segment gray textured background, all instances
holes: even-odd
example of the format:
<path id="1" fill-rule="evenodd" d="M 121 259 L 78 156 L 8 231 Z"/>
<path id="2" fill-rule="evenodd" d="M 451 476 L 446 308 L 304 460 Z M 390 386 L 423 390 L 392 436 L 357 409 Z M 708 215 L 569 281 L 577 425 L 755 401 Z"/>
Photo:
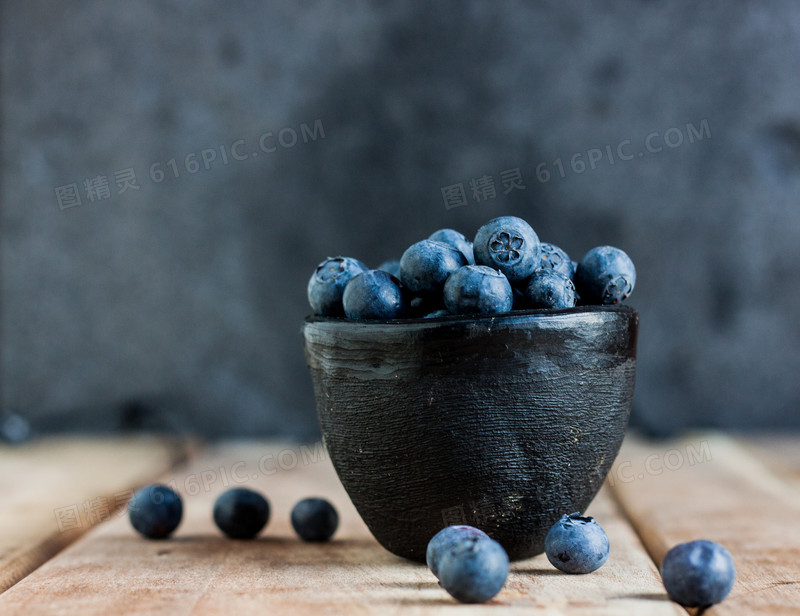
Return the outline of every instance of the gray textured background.
<path id="1" fill-rule="evenodd" d="M 800 4 L 788 1 L 707 4 L 623 2 L 563 6 L 559 3 L 307 3 L 97 2 L 13 2 L 2 6 L 2 170 L 2 403 L 42 430 L 165 427 L 211 434 L 278 434 L 312 437 L 317 429 L 300 336 L 307 279 L 317 262 L 328 254 L 350 254 L 374 265 L 445 225 L 472 235 L 482 222 L 499 214 L 515 214 L 528 219 L 540 235 L 578 257 L 596 243 L 615 244 L 627 250 L 637 264 L 640 283 L 629 302 L 641 311 L 640 360 L 634 421 L 660 433 L 692 425 L 800 427 L 800 330 L 796 324 L 800 298 L 800 74 L 793 66 L 800 53 Z M 490 174 L 498 185 L 497 197 L 475 202 L 468 189 L 470 179 Z M 467 190 L 468 205 L 446 210 L 440 188 L 461 182 Z M 83 188 L 85 178 L 108 176 L 111 196 L 91 203 Z M 185 155 L 213 148 L 218 159 L 193 175 L 185 170 Z M 78 183 L 82 205 L 60 210 L 55 190 Z M 503 194 L 500 172 L 519 167 L 526 189 Z M 133 167 L 140 189 L 118 194 L 113 173 Z M 249 159 L 222 164 L 221 153 L 241 138 Z M 257 139 L 268 131 L 285 137 L 273 153 L 259 152 Z M 594 169 L 571 169 L 570 159 L 586 161 L 594 147 L 604 154 Z M 608 159 L 620 144 L 633 160 Z M 153 164 L 167 175 L 158 184 L 149 175 Z M 175 156 L 180 178 L 166 163 Z M 551 175 L 537 180 L 537 167 Z"/>

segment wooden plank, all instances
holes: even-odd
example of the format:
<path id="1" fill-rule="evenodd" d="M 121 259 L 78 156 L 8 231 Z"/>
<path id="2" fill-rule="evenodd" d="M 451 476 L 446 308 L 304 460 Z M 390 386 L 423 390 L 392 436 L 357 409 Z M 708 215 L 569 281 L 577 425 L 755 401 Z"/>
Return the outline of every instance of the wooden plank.
<path id="1" fill-rule="evenodd" d="M 627 438 L 612 472 L 613 491 L 656 562 L 660 563 L 667 550 L 678 543 L 696 539 L 707 539 L 719 542 L 731 552 L 737 567 L 737 580 L 731 593 L 725 601 L 706 611 L 706 615 L 800 614 L 800 527 L 796 522 L 800 517 L 800 494 L 770 472 L 766 467 L 730 438 L 719 435 L 699 435 L 672 442 L 653 445 Z"/>
<path id="2" fill-rule="evenodd" d="M 750 435 L 736 439 L 739 444 L 768 467 L 773 473 L 794 487 L 800 489 L 800 434 L 791 435 L 767 434 L 760 435 Z"/>
<path id="3" fill-rule="evenodd" d="M 0 614 L 165 614 L 221 615 L 274 614 L 438 614 L 464 610 L 474 613 L 530 613 L 532 607 L 542 614 L 619 615 L 674 615 L 685 613 L 666 599 L 654 566 L 640 542 L 605 490 L 590 508 L 606 528 L 612 544 L 612 556 L 605 566 L 591 575 L 572 576 L 558 572 L 541 556 L 514 564 L 507 586 L 488 606 L 460 606 L 444 592 L 426 566 L 402 560 L 381 548 L 368 532 L 344 492 L 322 448 L 241 444 L 224 445 L 193 463 L 184 474 L 163 478 L 185 494 L 185 519 L 172 540 L 150 542 L 135 536 L 126 519 L 117 519 L 99 527 L 0 597 Z M 212 504 L 217 495 L 232 485 L 248 485 L 263 492 L 272 504 L 272 518 L 261 537 L 251 542 L 222 539 L 211 519 Z M 301 498 L 314 495 L 327 497 L 339 510 L 342 524 L 332 544 L 304 544 L 295 537 L 288 519 L 292 505 Z"/>
<path id="4" fill-rule="evenodd" d="M 174 439 L 147 437 L 98 440 L 85 438 L 47 438 L 24 446 L 0 447 L 0 526 L 0 592 L 10 587 L 83 534 L 93 525 L 114 514 L 114 510 L 123 506 L 130 495 L 130 490 L 163 473 L 185 456 L 185 447 Z"/>

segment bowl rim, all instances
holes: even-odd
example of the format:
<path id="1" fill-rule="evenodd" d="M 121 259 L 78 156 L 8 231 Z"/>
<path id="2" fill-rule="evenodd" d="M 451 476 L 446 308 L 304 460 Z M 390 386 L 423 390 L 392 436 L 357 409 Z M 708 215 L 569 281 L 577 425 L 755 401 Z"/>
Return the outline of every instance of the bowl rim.
<path id="1" fill-rule="evenodd" d="M 306 316 L 304 320 L 305 324 L 333 324 L 345 327 L 352 326 L 389 326 L 399 329 L 406 325 L 413 325 L 443 323 L 443 324 L 472 323 L 491 321 L 493 324 L 499 320 L 512 320 L 528 317 L 532 320 L 543 320 L 570 315 L 574 315 L 598 313 L 619 313 L 634 316 L 638 315 L 637 310 L 631 306 L 622 304 L 612 305 L 587 305 L 561 309 L 533 309 L 515 310 L 498 314 L 476 315 L 457 315 L 451 314 L 438 317 L 424 317 L 383 320 L 361 319 L 351 319 L 344 317 L 327 317 L 313 314 Z"/>

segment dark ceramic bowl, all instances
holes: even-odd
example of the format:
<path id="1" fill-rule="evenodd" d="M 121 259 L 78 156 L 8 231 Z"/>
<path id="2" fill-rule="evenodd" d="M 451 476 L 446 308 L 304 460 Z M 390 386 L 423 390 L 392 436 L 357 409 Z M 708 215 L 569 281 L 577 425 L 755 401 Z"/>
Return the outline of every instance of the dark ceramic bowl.
<path id="1" fill-rule="evenodd" d="M 385 548 L 402 557 L 424 562 L 427 542 L 439 530 L 448 524 L 464 523 L 479 527 L 501 543 L 513 560 L 542 553 L 546 532 L 562 514 L 585 510 L 599 489 L 616 456 L 626 430 L 634 387 L 638 315 L 632 308 L 596 306 L 554 311 L 518 311 L 493 317 L 449 317 L 382 322 L 309 317 L 304 327 L 306 357 L 311 373 L 323 438 L 338 476 L 370 531 Z"/>

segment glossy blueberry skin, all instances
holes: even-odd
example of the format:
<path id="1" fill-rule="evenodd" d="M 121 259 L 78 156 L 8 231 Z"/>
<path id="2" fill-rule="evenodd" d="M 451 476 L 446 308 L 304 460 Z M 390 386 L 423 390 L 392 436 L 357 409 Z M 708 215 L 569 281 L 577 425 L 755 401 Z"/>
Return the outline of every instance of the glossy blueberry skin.
<path id="1" fill-rule="evenodd" d="M 244 488 L 233 488 L 223 493 L 216 499 L 213 510 L 213 519 L 218 528 L 227 536 L 234 539 L 250 539 L 256 536 L 268 522 L 270 515 L 270 507 L 267 500 L 260 493 Z"/>
<path id="2" fill-rule="evenodd" d="M 431 240 L 423 240 L 410 246 L 401 257 L 401 281 L 413 294 L 433 296 L 440 293 L 448 277 L 459 268 L 467 264 L 466 257 L 456 248 L 443 242 Z"/>
<path id="3" fill-rule="evenodd" d="M 326 542 L 332 537 L 338 527 L 339 519 L 337 511 L 327 500 L 320 498 L 307 498 L 298 502 L 291 511 L 291 522 L 294 529 L 301 539 L 308 542 Z"/>
<path id="4" fill-rule="evenodd" d="M 473 537 L 489 539 L 487 534 L 479 529 L 466 525 L 453 525 L 444 528 L 434 535 L 428 544 L 426 552 L 426 561 L 429 568 L 435 576 L 439 577 L 438 572 L 441 559 L 445 552 L 456 546 L 460 542 Z"/>
<path id="5" fill-rule="evenodd" d="M 574 307 L 576 303 L 575 287 L 571 279 L 553 270 L 542 269 L 535 272 L 529 280 L 525 288 L 524 293 L 526 304 L 532 308 L 564 309 Z"/>
<path id="6" fill-rule="evenodd" d="M 439 562 L 438 572 L 441 586 L 458 601 L 464 603 L 483 603 L 493 598 L 503 588 L 509 572 L 509 558 L 500 544 L 492 539 L 473 536 L 462 539 L 443 553 Z"/>
<path id="7" fill-rule="evenodd" d="M 388 260 L 381 263 L 376 269 L 386 272 L 394 276 L 399 279 L 400 277 L 400 260 Z"/>
<path id="8" fill-rule="evenodd" d="M 178 526 L 181 522 L 183 510 L 182 501 L 179 495 L 169 487 L 159 484 L 151 484 L 136 492 L 129 503 L 129 518 L 134 529 L 144 536 L 151 539 L 160 539 L 168 537 Z"/>
<path id="9" fill-rule="evenodd" d="M 735 567 L 732 557 L 726 549 L 717 543 L 705 540 L 698 540 L 677 545 L 667 552 L 662 562 L 661 569 L 662 580 L 669 596 L 674 601 L 686 607 L 706 606 L 721 602 L 729 593 L 735 581 Z"/>
<path id="10" fill-rule="evenodd" d="M 636 280 L 636 271 L 633 263 L 627 254 L 620 249 L 610 246 L 600 246 L 592 249 L 585 254 L 579 263 L 574 278 L 576 289 L 584 303 L 595 304 L 616 304 L 624 300 L 630 295 L 634 288 Z"/>
<path id="11" fill-rule="evenodd" d="M 567 573 L 580 574 L 589 573 L 601 567 L 607 560 L 610 548 L 607 535 L 600 525 L 591 517 L 582 517 L 578 512 L 563 516 L 552 526 L 545 539 L 545 552 L 549 561 L 558 569 Z"/>
<path id="12" fill-rule="evenodd" d="M 512 284 L 523 281 L 530 276 L 539 264 L 540 254 L 540 244 L 538 236 L 527 222 L 515 216 L 505 216 L 490 220 L 478 230 L 473 243 L 474 254 L 476 264 L 488 266 L 501 271 Z"/>
<path id="13" fill-rule="evenodd" d="M 467 260 L 467 264 L 475 264 L 473 247 L 472 243 L 461 233 L 453 229 L 445 228 L 436 231 L 427 239 L 446 243 L 458 249 L 464 256 Z"/>
<path id="14" fill-rule="evenodd" d="M 323 316 L 339 317 L 344 315 L 342 300 L 344 290 L 348 282 L 357 274 L 367 270 L 366 266 L 356 259 L 348 257 L 329 257 L 317 266 L 307 285 L 307 296 L 310 305 L 315 314 Z"/>
<path id="15" fill-rule="evenodd" d="M 569 257 L 566 252 L 554 244 L 543 242 L 540 245 L 540 255 L 539 264 L 536 270 L 550 270 L 555 271 L 572 280 L 575 270 L 574 262 Z"/>
<path id="16" fill-rule="evenodd" d="M 379 270 L 368 270 L 357 275 L 350 280 L 345 288 L 342 299 L 345 315 L 351 319 L 372 319 L 385 320 L 403 318 L 408 310 L 408 298 L 399 280 L 386 272 Z"/>
<path id="17" fill-rule="evenodd" d="M 450 276 L 445 285 L 443 293 L 445 306 L 451 314 L 499 314 L 510 311 L 513 305 L 513 293 L 510 284 L 504 275 L 498 271 L 485 266 L 469 265 L 462 267 Z"/>

